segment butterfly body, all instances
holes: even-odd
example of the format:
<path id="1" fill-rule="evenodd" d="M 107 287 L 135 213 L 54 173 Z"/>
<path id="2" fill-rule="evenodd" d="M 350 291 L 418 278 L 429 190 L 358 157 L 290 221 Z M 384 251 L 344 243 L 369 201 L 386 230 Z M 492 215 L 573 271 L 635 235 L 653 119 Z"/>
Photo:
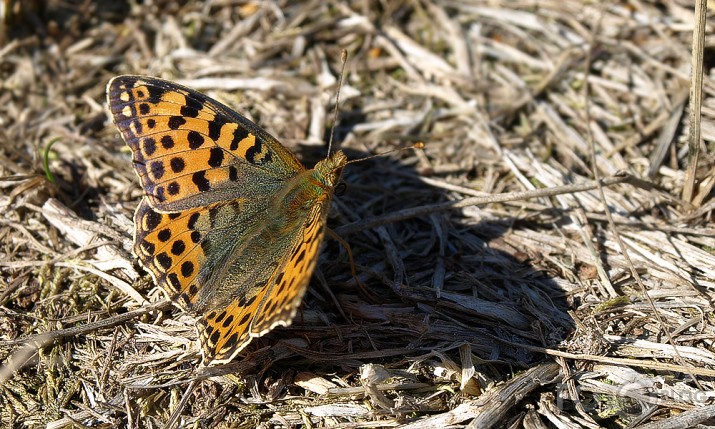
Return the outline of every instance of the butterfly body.
<path id="1" fill-rule="evenodd" d="M 316 263 L 333 190 L 347 161 L 344 153 L 337 151 L 308 170 L 272 136 L 250 121 L 222 104 L 186 87 L 159 79 L 139 76 L 120 76 L 109 81 L 107 90 L 108 104 L 116 125 L 132 152 L 134 166 L 146 194 L 135 212 L 134 250 L 142 264 L 172 299 L 188 310 L 200 315 L 197 326 L 205 363 L 229 362 L 255 337 L 261 336 L 276 326 L 290 324 L 302 300 Z"/>

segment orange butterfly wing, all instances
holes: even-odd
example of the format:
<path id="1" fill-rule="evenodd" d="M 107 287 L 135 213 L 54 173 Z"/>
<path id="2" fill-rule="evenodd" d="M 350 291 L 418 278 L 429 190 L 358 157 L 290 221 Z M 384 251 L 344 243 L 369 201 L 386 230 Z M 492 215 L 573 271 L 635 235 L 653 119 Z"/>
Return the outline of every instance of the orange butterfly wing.
<path id="1" fill-rule="evenodd" d="M 151 206 L 161 211 L 175 211 L 206 206 L 215 202 L 232 200 L 239 197 L 265 197 L 280 190 L 285 182 L 305 169 L 298 160 L 273 137 L 255 124 L 222 104 L 194 90 L 165 80 L 139 76 L 118 76 L 109 81 L 107 89 L 108 104 L 115 123 L 123 138 L 132 151 L 134 166 Z M 261 195 L 257 195 L 255 183 L 261 183 Z"/>

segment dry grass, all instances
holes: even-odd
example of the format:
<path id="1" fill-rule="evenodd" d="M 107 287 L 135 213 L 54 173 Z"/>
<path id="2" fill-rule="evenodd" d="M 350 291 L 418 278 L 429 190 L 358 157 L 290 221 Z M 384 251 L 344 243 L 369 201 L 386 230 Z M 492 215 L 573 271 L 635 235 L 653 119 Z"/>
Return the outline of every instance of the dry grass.
<path id="1" fill-rule="evenodd" d="M 680 201 L 686 165 L 686 119 L 693 12 L 691 2 L 469 1 L 354 2 L 172 2 L 160 0 L 143 4 L 90 1 L 10 2 L 18 13 L 5 21 L 0 42 L 0 207 L 0 274 L 0 418 L 6 427 L 163 427 L 183 397 L 180 423 L 187 427 L 593 427 L 676 427 L 713 422 L 715 257 L 713 213 L 715 86 L 706 60 L 702 131 L 704 141 L 693 204 Z M 110 77 L 126 73 L 155 75 L 187 84 L 235 107 L 275 135 L 310 165 L 324 155 L 342 48 L 351 52 L 337 132 L 339 144 L 353 158 L 424 140 L 426 151 L 407 151 L 350 165 L 343 176 L 349 190 L 335 202 L 329 224 L 351 245 L 364 291 L 353 280 L 345 250 L 329 238 L 301 312 L 291 327 L 276 330 L 251 344 L 245 357 L 225 367 L 201 367 L 192 316 L 170 306 L 131 256 L 132 213 L 142 194 L 130 165 L 130 155 L 107 116 L 103 90 Z M 498 194 L 586 183 L 622 172 L 632 175 L 603 188 L 463 207 L 443 203 Z M 46 179 L 42 164 L 46 156 L 53 181 Z"/>

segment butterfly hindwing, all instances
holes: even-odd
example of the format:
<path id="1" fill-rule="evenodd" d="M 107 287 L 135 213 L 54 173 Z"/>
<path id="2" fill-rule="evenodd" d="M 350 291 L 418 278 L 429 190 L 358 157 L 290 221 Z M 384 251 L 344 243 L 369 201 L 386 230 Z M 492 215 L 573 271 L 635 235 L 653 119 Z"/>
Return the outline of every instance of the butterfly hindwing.
<path id="1" fill-rule="evenodd" d="M 269 277 L 262 280 L 261 286 L 242 294 L 220 310 L 209 311 L 198 323 L 199 338 L 204 345 L 204 359 L 216 363 L 227 362 L 233 359 L 253 338 L 262 336 L 277 326 L 288 326 L 292 321 L 305 293 L 317 261 L 318 254 L 324 233 L 324 219 L 327 212 L 327 204 L 316 204 L 295 236 L 299 237 L 292 245 L 290 250 L 278 264 L 274 264 Z"/>
<path id="2" fill-rule="evenodd" d="M 266 333 L 278 325 L 287 326 L 295 315 L 297 309 L 300 305 L 316 264 L 324 233 L 324 225 L 328 207 L 322 206 L 316 206 L 309 216 L 304 228 L 299 235 L 300 239 L 289 253 L 286 261 L 271 279 L 273 289 L 269 295 L 264 299 L 251 324 L 250 330 L 252 336 L 260 336 Z"/>
<path id="3" fill-rule="evenodd" d="M 179 301 L 187 308 L 201 310 L 204 306 L 198 302 L 212 272 L 220 268 L 215 266 L 226 259 L 225 255 L 230 252 L 235 241 L 256 223 L 261 221 L 262 210 L 257 212 L 254 205 L 247 205 L 245 199 L 238 199 L 224 203 L 214 203 L 208 206 L 190 209 L 181 212 L 163 213 L 152 208 L 144 198 L 135 212 L 135 228 L 134 251 L 143 266 L 151 272 L 158 285 L 164 289 L 171 298 Z"/>

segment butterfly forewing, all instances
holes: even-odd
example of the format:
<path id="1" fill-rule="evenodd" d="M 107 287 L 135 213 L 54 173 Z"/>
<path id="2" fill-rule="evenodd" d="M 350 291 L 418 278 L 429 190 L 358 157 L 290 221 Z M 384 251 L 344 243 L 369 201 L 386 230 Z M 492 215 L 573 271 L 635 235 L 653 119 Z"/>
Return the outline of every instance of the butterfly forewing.
<path id="1" fill-rule="evenodd" d="M 119 76 L 109 82 L 107 92 L 108 104 L 116 125 L 128 145 L 132 149 L 134 165 L 152 207 L 165 211 L 176 211 L 240 197 L 254 198 L 277 192 L 285 181 L 304 169 L 293 155 L 264 130 L 222 104 L 186 87 L 163 80 L 138 76 Z M 262 183 L 261 189 L 256 189 L 255 182 Z"/>

